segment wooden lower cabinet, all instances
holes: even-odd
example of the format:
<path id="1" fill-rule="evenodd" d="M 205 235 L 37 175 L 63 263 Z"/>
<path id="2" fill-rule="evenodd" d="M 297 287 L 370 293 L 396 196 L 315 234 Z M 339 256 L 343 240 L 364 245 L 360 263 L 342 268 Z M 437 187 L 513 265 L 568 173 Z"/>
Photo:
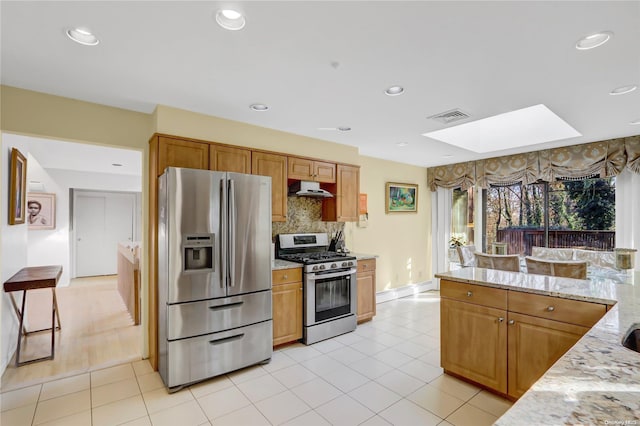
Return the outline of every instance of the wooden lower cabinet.
<path id="1" fill-rule="evenodd" d="M 573 346 L 606 311 L 606 306 L 601 304 L 554 297 L 441 280 L 441 363 L 445 370 L 516 399 L 523 395 L 549 368 Z"/>
<path id="2" fill-rule="evenodd" d="M 376 262 L 375 258 L 371 259 L 359 260 L 357 267 L 357 319 L 358 323 L 372 319 L 376 313 L 376 280 L 375 276 Z"/>
<path id="3" fill-rule="evenodd" d="M 273 346 L 275 346 L 295 341 L 302 338 L 302 330 L 303 300 L 301 268 L 293 268 L 273 271 L 272 275 L 273 283 L 272 290 L 273 336 Z"/>
<path id="4" fill-rule="evenodd" d="M 508 320 L 508 394 L 515 398 L 519 398 L 565 353 L 590 329 L 586 327 L 525 315 L 509 312 Z"/>
<path id="5" fill-rule="evenodd" d="M 442 367 L 448 371 L 459 375 L 503 393 L 507 393 L 507 354 L 506 350 L 507 342 L 506 311 L 499 309 L 442 298 L 441 303 L 441 357 Z"/>

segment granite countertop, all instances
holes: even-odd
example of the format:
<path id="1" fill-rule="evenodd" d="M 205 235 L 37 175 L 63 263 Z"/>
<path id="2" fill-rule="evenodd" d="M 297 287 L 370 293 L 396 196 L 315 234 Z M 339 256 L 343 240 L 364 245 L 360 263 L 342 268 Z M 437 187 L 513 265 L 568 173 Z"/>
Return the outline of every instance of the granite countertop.
<path id="1" fill-rule="evenodd" d="M 362 260 L 378 258 L 379 257 L 378 255 L 374 255 L 368 254 L 358 253 L 350 252 L 349 254 L 356 257 L 357 260 Z"/>
<path id="2" fill-rule="evenodd" d="M 626 283 L 617 283 L 610 279 L 595 277 L 589 280 L 581 280 L 476 268 L 464 268 L 458 270 L 436 275 L 436 277 L 475 284 L 577 300 L 583 300 L 611 305 L 616 303 L 595 326 L 548 370 L 495 424 L 500 426 L 513 425 L 562 425 L 566 424 L 613 425 L 640 425 L 640 354 L 622 347 L 621 342 L 631 328 L 640 326 L 640 271 L 626 277 Z"/>
<path id="3" fill-rule="evenodd" d="M 300 263 L 293 262 L 280 259 L 276 259 L 272 261 L 272 270 L 288 269 L 293 268 L 302 268 L 303 265 Z"/>

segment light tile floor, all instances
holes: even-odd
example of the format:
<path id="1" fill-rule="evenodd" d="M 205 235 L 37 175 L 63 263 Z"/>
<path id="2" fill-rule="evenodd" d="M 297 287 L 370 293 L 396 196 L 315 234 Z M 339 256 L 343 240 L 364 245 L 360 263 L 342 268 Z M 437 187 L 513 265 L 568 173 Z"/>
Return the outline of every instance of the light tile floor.
<path id="1" fill-rule="evenodd" d="M 255 426 L 264 425 L 381 425 L 422 426 L 435 425 L 474 426 L 490 425 L 511 406 L 510 402 L 471 385 L 442 374 L 439 364 L 439 297 L 437 292 L 427 292 L 377 305 L 377 316 L 354 332 L 309 346 L 295 344 L 276 350 L 269 364 L 251 367 L 200 383 L 172 394 L 167 393 L 157 372 L 153 372 L 148 362 L 143 360 L 28 387 L 1 394 L 1 424 L 14 426 L 31 425 L 172 425 L 188 426 L 213 425 Z"/>

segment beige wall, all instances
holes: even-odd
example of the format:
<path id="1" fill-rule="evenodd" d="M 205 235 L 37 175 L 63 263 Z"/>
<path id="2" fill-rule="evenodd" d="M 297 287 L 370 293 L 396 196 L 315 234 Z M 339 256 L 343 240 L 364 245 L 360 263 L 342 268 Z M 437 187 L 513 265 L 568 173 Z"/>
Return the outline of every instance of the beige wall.
<path id="1" fill-rule="evenodd" d="M 0 86 L 0 130 L 4 132 L 60 140 L 135 149 L 143 152 L 142 176 L 143 200 L 143 218 L 148 217 L 148 154 L 148 140 L 155 131 L 154 115 L 135 112 L 22 89 L 6 86 Z M 143 312 L 147 311 L 146 294 L 148 270 L 148 262 L 143 263 Z M 143 242 L 148 240 L 148 232 L 145 219 L 142 226 Z M 148 254 L 145 247 L 142 255 L 145 260 Z M 146 315 L 143 314 L 143 325 L 146 329 Z M 0 263 L 2 270 L 7 266 Z M 19 269 L 27 264 L 16 267 Z M 145 354 L 147 349 L 145 340 Z"/>
<path id="2" fill-rule="evenodd" d="M 148 140 L 154 132 L 169 134 L 347 163 L 361 165 L 361 192 L 369 194 L 369 226 L 361 229 L 354 224 L 345 225 L 347 244 L 353 251 L 378 255 L 377 286 L 378 291 L 400 287 L 410 283 L 419 283 L 431 279 L 429 230 L 430 226 L 430 199 L 426 184 L 426 169 L 367 157 L 359 156 L 357 148 L 287 133 L 168 107 L 160 106 L 150 115 L 6 86 L 2 86 L 0 94 L 0 129 L 5 132 L 78 142 L 130 148 L 143 151 L 143 219 L 148 215 Z M 384 194 L 387 181 L 419 184 L 418 214 L 384 214 Z M 145 261 L 143 268 L 145 289 L 149 263 Z M 147 241 L 147 229 L 143 223 L 143 241 Z M 142 256 L 147 258 L 146 249 Z"/>
<path id="3" fill-rule="evenodd" d="M 376 275 L 378 292 L 426 281 L 432 279 L 430 234 L 431 224 L 431 196 L 426 184 L 427 180 L 426 168 L 413 166 L 369 157 L 360 156 L 361 173 L 360 192 L 367 194 L 368 206 L 368 222 L 366 227 L 361 227 L 357 224 L 347 224 L 346 231 L 348 237 L 353 241 L 352 251 L 378 255 Z M 387 182 L 418 184 L 418 213 L 385 213 L 385 191 Z"/>
<path id="4" fill-rule="evenodd" d="M 222 143 L 316 158 L 352 164 L 358 164 L 358 149 L 354 147 L 283 132 L 261 127 L 164 106 L 158 106 L 156 110 L 157 122 L 157 132 L 162 133 Z"/>

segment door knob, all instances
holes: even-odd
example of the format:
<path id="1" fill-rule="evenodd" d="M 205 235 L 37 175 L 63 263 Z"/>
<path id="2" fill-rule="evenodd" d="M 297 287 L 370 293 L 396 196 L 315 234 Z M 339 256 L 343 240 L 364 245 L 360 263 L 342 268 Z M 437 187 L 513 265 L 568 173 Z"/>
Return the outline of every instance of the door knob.
<path id="1" fill-rule="evenodd" d="M 509 320 L 508 323 L 509 325 L 513 325 L 515 324 L 515 320 Z"/>
<path id="2" fill-rule="evenodd" d="M 467 294 L 468 297 L 471 297 L 473 293 L 470 291 L 468 291 Z"/>
<path id="3" fill-rule="evenodd" d="M 504 322 L 504 318 L 503 317 L 499 317 L 498 320 L 500 323 Z"/>
<path id="4" fill-rule="evenodd" d="M 547 307 L 547 311 L 551 312 L 555 310 L 556 309 L 552 306 L 548 306 L 550 307 Z"/>

